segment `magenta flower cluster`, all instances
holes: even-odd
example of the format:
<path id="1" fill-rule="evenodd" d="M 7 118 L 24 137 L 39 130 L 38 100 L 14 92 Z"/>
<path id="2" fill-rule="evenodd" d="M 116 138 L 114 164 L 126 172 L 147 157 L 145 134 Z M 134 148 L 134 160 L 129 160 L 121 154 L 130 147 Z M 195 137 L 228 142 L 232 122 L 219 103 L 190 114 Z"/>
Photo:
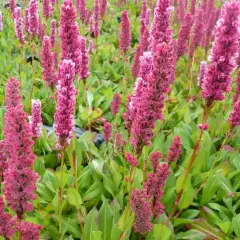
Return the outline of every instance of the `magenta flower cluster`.
<path id="1" fill-rule="evenodd" d="M 119 111 L 120 106 L 122 101 L 122 99 L 120 95 L 121 94 L 114 94 L 110 109 L 111 109 L 111 112 L 114 117 Z"/>
<path id="2" fill-rule="evenodd" d="M 166 161 L 171 162 L 169 163 L 176 162 L 180 156 L 182 152 L 182 142 L 180 137 L 179 136 L 175 136 L 172 143 L 171 147 L 169 149 L 166 157 Z"/>
<path id="3" fill-rule="evenodd" d="M 28 32 L 33 36 L 37 36 L 39 32 L 39 22 L 38 5 L 38 1 L 36 0 L 30 0 L 29 5 L 29 9 L 27 19 L 28 17 Z"/>
<path id="4" fill-rule="evenodd" d="M 80 37 L 80 50 L 81 64 L 80 75 L 80 79 L 83 79 L 84 80 L 88 78 L 90 74 L 89 67 L 89 59 L 88 52 L 86 44 L 86 38 L 82 37 Z"/>
<path id="5" fill-rule="evenodd" d="M 104 140 L 107 142 L 109 142 L 112 135 L 112 127 L 111 123 L 110 123 L 106 121 L 105 121 L 103 126 L 103 130 Z"/>
<path id="6" fill-rule="evenodd" d="M 131 35 L 130 22 L 127 9 L 126 10 L 122 12 L 121 19 L 120 37 L 120 49 L 125 53 L 126 53 L 130 46 L 131 42 Z"/>
<path id="7" fill-rule="evenodd" d="M 39 100 L 32 100 L 32 115 L 29 117 L 30 121 L 29 121 L 32 131 L 33 138 L 40 138 L 42 131 L 42 125 L 41 108 L 41 101 Z"/>
<path id="8" fill-rule="evenodd" d="M 14 10 L 14 24 L 16 37 L 17 37 L 22 45 L 25 43 L 24 37 L 25 37 L 23 33 L 23 20 L 21 12 L 21 8 L 20 7 L 16 7 Z"/>
<path id="9" fill-rule="evenodd" d="M 128 153 L 126 153 L 126 157 L 125 155 L 126 160 L 131 166 L 136 167 L 138 165 L 138 161 L 137 160 L 132 154 Z"/>

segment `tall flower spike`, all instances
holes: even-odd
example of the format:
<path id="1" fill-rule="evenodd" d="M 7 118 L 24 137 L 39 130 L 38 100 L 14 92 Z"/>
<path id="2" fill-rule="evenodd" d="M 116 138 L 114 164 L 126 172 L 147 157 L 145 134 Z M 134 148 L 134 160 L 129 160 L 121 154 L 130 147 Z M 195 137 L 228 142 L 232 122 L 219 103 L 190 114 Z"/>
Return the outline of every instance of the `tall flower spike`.
<path id="1" fill-rule="evenodd" d="M 126 153 L 126 157 L 125 155 L 127 161 L 131 166 L 136 167 L 138 165 L 138 161 L 137 160 L 132 154 L 128 153 Z"/>
<path id="2" fill-rule="evenodd" d="M 75 74 L 76 74 L 80 73 L 81 69 L 81 57 L 80 42 L 80 38 L 79 29 L 77 24 L 75 20 L 76 20 L 76 13 L 74 7 L 72 3 L 72 0 L 64 0 L 64 4 L 61 6 L 60 27 L 61 50 L 61 61 L 65 60 L 63 59 L 72 60 L 75 64 Z"/>
<path id="3" fill-rule="evenodd" d="M 11 12 L 13 17 L 14 17 L 14 11 L 17 6 L 17 4 L 16 0 L 10 0 L 9 3 L 9 8 Z"/>
<path id="4" fill-rule="evenodd" d="M 140 58 L 142 53 L 141 48 L 141 47 L 139 44 L 136 48 L 136 50 L 134 56 L 132 67 L 132 76 L 135 78 L 137 78 L 139 72 L 140 64 Z"/>
<path id="5" fill-rule="evenodd" d="M 23 31 L 23 21 L 21 12 L 21 8 L 20 7 L 16 7 L 14 10 L 14 24 L 16 37 L 17 37 L 22 45 L 25 43 Z"/>
<path id="6" fill-rule="evenodd" d="M 187 13 L 184 18 L 184 21 L 181 27 L 178 38 L 177 43 L 177 56 L 180 57 L 186 53 L 187 51 L 188 43 L 191 31 L 192 23 L 193 18 L 192 17 L 191 13 Z"/>
<path id="7" fill-rule="evenodd" d="M 159 152 L 153 152 L 150 157 L 151 165 L 152 168 L 155 173 L 160 163 L 160 159 L 162 158 L 162 154 Z"/>
<path id="8" fill-rule="evenodd" d="M 57 26 L 56 20 L 54 19 L 52 19 L 51 24 L 51 31 L 50 35 L 51 41 L 51 45 L 53 48 L 56 44 L 57 27 L 56 24 Z"/>
<path id="9" fill-rule="evenodd" d="M 0 13 L 0 32 L 3 31 L 3 18 L 1 10 Z"/>
<path id="10" fill-rule="evenodd" d="M 81 22 L 85 22 L 87 13 L 86 4 L 85 0 L 77 0 L 76 3 L 77 9 L 80 15 L 80 19 L 83 21 Z"/>
<path id="11" fill-rule="evenodd" d="M 54 117 L 54 129 L 56 134 L 57 142 L 57 148 L 62 149 L 69 145 L 71 140 L 73 136 L 74 126 L 74 112 L 75 100 L 76 90 L 73 83 L 75 72 L 74 67 L 74 62 L 71 60 L 63 60 L 60 66 L 60 79 L 57 88 L 57 104 L 56 111 Z"/>
<path id="12" fill-rule="evenodd" d="M 100 32 L 100 25 L 99 21 L 100 15 L 100 11 L 99 0 L 95 0 L 94 3 L 94 37 L 97 38 L 99 36 Z"/>
<path id="13" fill-rule="evenodd" d="M 142 190 L 134 189 L 136 190 L 132 190 L 131 195 L 130 206 L 131 204 L 131 209 L 135 214 L 135 219 L 133 227 L 135 232 L 137 232 L 141 234 L 144 234 L 151 231 L 152 229 L 152 225 L 150 221 L 151 215 L 152 217 L 151 205 L 148 201 L 148 196 L 146 190 Z"/>
<path id="14" fill-rule="evenodd" d="M 111 123 L 107 122 L 104 122 L 103 130 L 104 140 L 107 142 L 109 142 L 112 135 L 112 127 Z"/>
<path id="15" fill-rule="evenodd" d="M 6 98 L 5 97 L 6 108 L 10 108 L 15 107 L 19 104 L 21 103 L 20 88 L 20 82 L 16 79 L 12 77 L 8 80 L 8 81 L 6 85 L 6 90 L 5 94 Z"/>
<path id="16" fill-rule="evenodd" d="M 82 37 L 80 37 L 80 43 L 81 59 L 81 64 L 80 79 L 83 79 L 84 80 L 88 78 L 90 74 L 89 69 L 89 59 L 86 43 L 86 38 Z"/>
<path id="17" fill-rule="evenodd" d="M 180 156 L 182 152 L 182 142 L 180 137 L 179 136 L 175 136 L 172 143 L 172 146 L 170 147 L 166 157 L 166 161 L 171 162 L 176 162 Z"/>
<path id="18" fill-rule="evenodd" d="M 38 6 L 38 1 L 36 0 L 30 0 L 29 6 L 28 21 L 29 26 L 28 30 L 31 35 L 34 36 L 38 35 L 39 27 L 39 23 Z"/>
<path id="19" fill-rule="evenodd" d="M 54 56 L 52 52 L 50 39 L 48 36 L 44 36 L 42 47 L 41 56 L 41 63 L 43 71 L 43 78 L 46 82 L 47 86 L 48 86 L 53 89 L 56 83 L 56 74 L 54 68 Z"/>
<path id="20" fill-rule="evenodd" d="M 26 33 L 29 33 L 29 10 L 27 7 L 24 11 L 24 29 Z"/>
<path id="21" fill-rule="evenodd" d="M 203 14 L 204 14 L 203 10 L 199 7 L 196 14 L 194 18 L 194 23 L 192 32 L 191 41 L 189 48 L 189 54 L 191 58 L 193 57 L 195 52 L 196 48 L 200 45 L 202 37 L 203 37 L 203 26 L 204 28 L 203 21 Z"/>
<path id="22" fill-rule="evenodd" d="M 193 16 L 194 16 L 195 12 L 196 4 L 196 0 L 191 0 L 191 7 L 190 11 Z"/>
<path id="23" fill-rule="evenodd" d="M 108 1 L 106 0 L 101 0 L 100 9 L 100 15 L 102 19 L 103 19 L 105 15 L 107 12 L 107 7 Z"/>
<path id="24" fill-rule="evenodd" d="M 206 72 L 207 66 L 207 62 L 205 61 L 201 61 L 200 66 L 200 71 L 198 81 L 198 86 L 201 87 L 203 82 L 204 77 Z"/>
<path id="25" fill-rule="evenodd" d="M 240 98 L 239 98 L 234 105 L 233 108 L 232 112 L 230 114 L 229 121 L 232 127 L 240 126 Z"/>
<path id="26" fill-rule="evenodd" d="M 126 10 L 122 12 L 121 19 L 120 37 L 120 48 L 125 54 L 130 46 L 131 42 L 131 36 L 130 21 L 128 15 L 128 11 Z"/>
<path id="27" fill-rule="evenodd" d="M 236 66 L 236 59 L 238 55 L 240 32 L 239 34 L 240 20 L 240 3 L 234 0 L 233 1 L 225 3 L 222 12 L 222 16 L 218 21 L 217 26 L 215 30 L 215 40 L 212 48 L 210 57 L 209 58 L 210 62 L 208 65 L 203 82 L 202 87 L 202 95 L 209 107 L 214 101 L 220 101 L 224 99 L 224 93 L 230 90 L 231 79 L 230 75 Z"/>
<path id="28" fill-rule="evenodd" d="M 146 0 L 142 0 L 141 12 L 140 17 L 141 20 L 145 20 L 147 16 L 147 1 Z"/>
<path id="29" fill-rule="evenodd" d="M 114 94 L 113 99 L 111 105 L 111 112 L 114 117 L 119 111 L 119 110 L 122 100 L 121 96 L 118 94 Z"/>
<path id="30" fill-rule="evenodd" d="M 43 0 L 42 2 L 43 16 L 46 18 L 48 18 L 52 16 L 53 11 L 52 4 L 50 0 Z"/>
<path id="31" fill-rule="evenodd" d="M 4 208 L 4 203 L 2 197 L 0 197 L 0 236 L 2 236 L 6 239 L 10 239 L 16 231 L 16 224 L 17 222 L 13 219 L 12 219 L 10 214 L 4 212 L 5 206 Z"/>
<path id="32" fill-rule="evenodd" d="M 41 101 L 39 100 L 32 100 L 32 116 L 30 118 L 30 125 L 32 130 L 33 138 L 40 138 L 42 130 L 42 125 L 41 108 Z"/>

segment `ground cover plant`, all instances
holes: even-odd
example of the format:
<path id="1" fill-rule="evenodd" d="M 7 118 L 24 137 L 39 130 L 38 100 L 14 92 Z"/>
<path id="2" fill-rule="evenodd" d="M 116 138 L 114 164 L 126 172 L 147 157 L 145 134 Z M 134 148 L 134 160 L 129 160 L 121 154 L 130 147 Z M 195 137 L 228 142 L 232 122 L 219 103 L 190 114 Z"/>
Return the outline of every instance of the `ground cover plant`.
<path id="1" fill-rule="evenodd" d="M 240 127 L 240 74 L 239 69 L 240 1 L 236 0 L 128 0 L 12 0 L 0 3 L 0 178 L 0 239 L 59 239 L 110 240 L 144 239 L 151 240 L 191 239 L 217 239 L 221 240 L 240 239 Z"/>

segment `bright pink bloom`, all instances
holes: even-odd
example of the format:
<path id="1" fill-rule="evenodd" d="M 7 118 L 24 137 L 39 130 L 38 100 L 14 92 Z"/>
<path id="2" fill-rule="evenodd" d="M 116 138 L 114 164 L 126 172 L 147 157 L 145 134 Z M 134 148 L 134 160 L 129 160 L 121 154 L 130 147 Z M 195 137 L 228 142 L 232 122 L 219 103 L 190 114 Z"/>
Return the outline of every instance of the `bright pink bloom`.
<path id="1" fill-rule="evenodd" d="M 208 124 L 198 124 L 198 128 L 203 131 L 204 131 L 208 130 L 209 126 Z"/>
<path id="2" fill-rule="evenodd" d="M 125 157 L 127 161 L 131 166 L 136 167 L 138 165 L 138 161 L 137 160 L 132 154 L 128 153 L 126 153 Z"/>
<path id="3" fill-rule="evenodd" d="M 203 79 L 204 79 L 207 68 L 207 62 L 205 61 L 201 61 L 200 66 L 200 71 L 198 81 L 198 86 L 201 87 L 202 87 Z"/>
<path id="4" fill-rule="evenodd" d="M 100 15 L 100 11 L 99 0 L 95 0 L 94 3 L 94 37 L 97 38 L 99 36 L 100 32 L 100 25 L 99 21 Z"/>
<path id="5" fill-rule="evenodd" d="M 119 111 L 119 110 L 122 100 L 121 96 L 118 94 L 114 94 L 113 99 L 111 105 L 111 112 L 114 117 Z"/>
<path id="6" fill-rule="evenodd" d="M 36 224 L 24 221 L 21 221 L 20 226 L 19 224 L 18 229 L 21 233 L 21 239 L 24 240 L 39 240 L 40 238 L 40 232 L 42 227 L 40 225 L 36 225 Z"/>
<path id="7" fill-rule="evenodd" d="M 21 8 L 20 7 L 16 7 L 14 10 L 14 24 L 16 37 L 17 37 L 22 45 L 25 43 L 24 37 L 25 37 L 23 33 L 23 21 L 21 12 Z"/>
<path id="8" fill-rule="evenodd" d="M 175 136 L 173 140 L 172 144 L 168 151 L 166 158 L 166 161 L 171 162 L 176 162 L 180 156 L 182 152 L 182 142 L 180 137 L 179 136 Z"/>
<path id="9" fill-rule="evenodd" d="M 160 159 L 162 158 L 162 154 L 159 152 L 153 152 L 150 156 L 151 166 L 154 172 L 156 172 L 157 169 L 160 163 Z"/>
<path id="10" fill-rule="evenodd" d="M 142 4 L 141 9 L 140 19 L 145 21 L 145 20 L 147 16 L 147 1 L 146 0 L 142 0 Z"/>
<path id="11" fill-rule="evenodd" d="M 194 17 L 196 5 L 196 0 L 191 0 L 191 6 L 190 11 L 192 16 L 193 15 Z"/>
<path id="12" fill-rule="evenodd" d="M 4 212 L 5 206 L 4 208 L 4 203 L 2 197 L 0 197 L 0 236 L 2 236 L 6 239 L 10 239 L 16 231 L 16 224 L 17 222 L 13 219 L 12 218 L 10 214 Z"/>
<path id="13" fill-rule="evenodd" d="M 215 40 L 211 51 L 211 55 L 209 58 L 210 62 L 207 68 L 202 86 L 202 94 L 207 103 L 207 105 L 211 105 L 214 101 L 220 101 L 224 99 L 224 93 L 229 91 L 230 89 L 231 80 L 230 75 L 236 66 L 236 59 L 238 55 L 239 43 L 240 33 L 239 35 L 240 19 L 240 3 L 237 1 L 232 1 L 230 2 L 226 2 L 224 6 L 222 11 L 222 15 L 217 24 L 215 31 Z"/>
<path id="14" fill-rule="evenodd" d="M 32 116 L 30 118 L 30 124 L 32 131 L 33 137 L 36 138 L 40 138 L 42 130 L 42 125 L 41 108 L 41 101 L 39 100 L 32 100 Z"/>
<path id="15" fill-rule="evenodd" d="M 86 18 L 87 11 L 86 7 L 86 3 L 85 0 L 77 0 L 76 2 L 76 6 L 78 11 L 80 15 L 80 20 L 81 18 L 82 22 L 85 22 Z"/>
<path id="16" fill-rule="evenodd" d="M 52 4 L 50 0 L 43 0 L 42 3 L 43 16 L 47 18 L 51 17 L 53 12 L 53 9 Z"/>
<path id="17" fill-rule="evenodd" d="M 81 69 L 81 57 L 80 42 L 80 38 L 79 29 L 77 24 L 75 20 L 76 20 L 76 15 L 74 7 L 71 0 L 64 0 L 64 4 L 61 6 L 60 27 L 61 50 L 61 61 L 65 60 L 65 59 L 69 60 L 71 59 L 75 64 L 75 74 L 76 74 L 80 73 Z"/>
<path id="18" fill-rule="evenodd" d="M 74 63 L 72 60 L 63 60 L 60 66 L 60 79 L 57 88 L 57 104 L 56 111 L 54 117 L 54 129 L 56 134 L 57 142 L 57 146 L 59 149 L 64 148 L 69 145 L 73 136 L 74 126 L 74 114 L 75 100 L 76 90 L 73 83 L 74 77 L 75 76 Z"/>
<path id="19" fill-rule="evenodd" d="M 56 37 L 57 33 L 56 20 L 54 19 L 52 19 L 51 24 L 51 31 L 50 33 L 51 45 L 53 48 L 56 44 Z"/>
<path id="20" fill-rule="evenodd" d="M 144 185 L 144 188 L 146 191 L 148 198 L 151 199 L 152 205 L 153 214 L 156 218 L 157 217 L 163 213 L 164 206 L 160 203 L 160 201 L 163 195 L 163 191 L 165 186 L 166 181 L 170 173 L 168 164 L 164 163 L 160 165 L 157 168 L 155 173 L 149 173 L 147 177 L 147 180 Z"/>
<path id="21" fill-rule="evenodd" d="M 121 19 L 120 37 L 120 48 L 124 53 L 127 52 L 127 51 L 131 44 L 131 35 L 130 22 L 128 14 L 128 10 L 127 12 L 126 10 L 122 12 Z"/>
<path id="22" fill-rule="evenodd" d="M 34 36 L 38 35 L 39 27 L 39 22 L 38 5 L 38 1 L 36 0 L 30 0 L 29 6 L 28 19 L 28 32 L 33 36 Z"/>
<path id="23" fill-rule="evenodd" d="M 109 142 L 112 135 L 112 127 L 111 123 L 110 123 L 106 121 L 107 122 L 104 122 L 103 130 L 104 140 L 107 142 Z"/>
<path id="24" fill-rule="evenodd" d="M 49 87 L 52 88 L 55 86 L 56 82 L 56 74 L 54 68 L 54 56 L 52 52 L 52 48 L 51 44 L 50 39 L 48 36 L 44 36 L 44 37 L 42 45 L 41 58 L 41 63 L 43 71 L 43 78 L 46 82 Z"/>
<path id="25" fill-rule="evenodd" d="M 108 1 L 106 0 L 101 0 L 100 5 L 100 15 L 102 19 L 103 19 L 107 11 L 107 7 Z"/>
<path id="26" fill-rule="evenodd" d="M 235 127 L 240 125 L 240 97 L 235 104 L 234 104 L 232 112 L 230 114 L 229 121 L 232 127 Z"/>
<path id="27" fill-rule="evenodd" d="M 6 85 L 6 89 L 5 93 L 6 99 L 5 97 L 6 108 L 16 107 L 17 105 L 21 103 L 20 88 L 20 82 L 16 79 L 12 77 L 8 80 L 8 81 Z"/>
<path id="28" fill-rule="evenodd" d="M 139 72 L 140 64 L 140 58 L 142 53 L 141 48 L 141 47 L 139 44 L 136 48 L 136 50 L 134 56 L 132 67 L 132 76 L 135 78 L 137 78 Z"/>
<path id="29" fill-rule="evenodd" d="M 86 43 L 86 38 L 82 37 L 80 37 L 80 43 L 81 59 L 81 64 L 80 79 L 86 79 L 88 78 L 90 74 L 89 69 L 89 59 Z"/>
<path id="30" fill-rule="evenodd" d="M 131 209 L 135 214 L 135 219 L 133 227 L 135 232 L 137 232 L 141 234 L 144 234 L 151 231 L 152 229 L 152 225 L 150 221 L 150 219 L 152 215 L 151 205 L 148 201 L 148 196 L 146 190 L 142 190 L 134 189 L 131 193 L 131 202 L 130 200 Z"/>
<path id="31" fill-rule="evenodd" d="M 202 9 L 199 7 L 196 14 L 194 18 L 194 23 L 192 32 L 191 41 L 189 48 L 189 53 L 190 57 L 194 57 L 193 56 L 197 47 L 200 46 L 201 41 L 203 36 L 203 26 L 204 28 L 203 21 L 204 21 L 203 16 L 204 13 Z"/>
<path id="32" fill-rule="evenodd" d="M 27 7 L 24 11 L 24 29 L 26 33 L 29 33 L 29 10 Z"/>
<path id="33" fill-rule="evenodd" d="M 3 21 L 2 12 L 0 10 L 0 32 L 3 31 Z"/>
<path id="34" fill-rule="evenodd" d="M 186 53 L 187 51 L 188 43 L 191 31 L 192 23 L 192 19 L 193 21 L 192 15 L 189 13 L 187 13 L 184 18 L 184 21 L 181 27 L 178 38 L 177 43 L 177 56 L 180 57 Z"/>
<path id="35" fill-rule="evenodd" d="M 16 0 L 9 0 L 9 8 L 11 12 L 13 17 L 14 17 L 14 11 L 17 6 L 17 4 Z"/>

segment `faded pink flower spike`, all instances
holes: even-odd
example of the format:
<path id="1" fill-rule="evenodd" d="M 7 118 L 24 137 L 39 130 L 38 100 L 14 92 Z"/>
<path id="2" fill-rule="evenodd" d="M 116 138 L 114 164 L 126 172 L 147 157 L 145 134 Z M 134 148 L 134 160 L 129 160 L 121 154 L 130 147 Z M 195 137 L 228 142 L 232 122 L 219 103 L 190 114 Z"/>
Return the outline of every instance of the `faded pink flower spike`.
<path id="1" fill-rule="evenodd" d="M 102 19 L 103 19 L 105 15 L 107 12 L 107 7 L 108 1 L 106 0 L 101 0 L 100 3 L 100 15 Z"/>
<path id="2" fill-rule="evenodd" d="M 80 19 L 83 21 L 81 22 L 85 22 L 87 13 L 86 4 L 85 0 L 77 0 L 76 2 L 76 6 L 80 16 Z"/>
<path id="3" fill-rule="evenodd" d="M 200 66 L 200 71 L 198 81 L 198 86 L 201 87 L 202 87 L 203 80 L 206 72 L 207 66 L 207 62 L 205 61 L 201 61 Z"/>
<path id="4" fill-rule="evenodd" d="M 106 121 L 105 123 L 104 121 L 103 130 L 104 140 L 107 142 L 109 142 L 112 135 L 112 127 L 111 123 L 110 123 Z"/>
<path id="5" fill-rule="evenodd" d="M 44 36 L 42 45 L 41 58 L 41 63 L 43 71 L 43 78 L 46 82 L 47 86 L 48 86 L 53 89 L 56 83 L 56 74 L 54 68 L 54 56 L 52 52 L 51 44 L 50 39 L 48 36 Z"/>
<path id="6" fill-rule="evenodd" d="M 14 21 L 15 33 L 16 37 L 17 37 L 22 45 L 25 43 L 24 37 L 25 37 L 23 33 L 23 20 L 21 12 L 21 8 L 20 7 L 16 7 L 14 10 Z"/>
<path id="7" fill-rule="evenodd" d="M 82 37 L 80 37 L 80 43 L 81 59 L 81 64 L 80 79 L 86 79 L 88 78 L 90 74 L 89 69 L 89 59 L 86 43 L 86 38 Z"/>
<path id="8" fill-rule="evenodd" d="M 177 43 L 177 56 L 180 57 L 186 53 L 187 51 L 188 43 L 191 31 L 192 23 L 193 18 L 192 17 L 191 13 L 187 13 L 184 18 L 184 21 L 181 27 L 178 38 Z"/>
<path id="9" fill-rule="evenodd" d="M 71 59 L 75 64 L 75 74 L 79 74 L 81 70 L 81 57 L 80 42 L 80 38 L 79 29 L 77 24 L 75 20 L 76 20 L 76 13 L 74 7 L 72 3 L 72 0 L 64 0 L 64 4 L 62 4 L 61 9 L 60 24 L 60 28 L 61 50 L 61 61 L 65 60 L 65 59 L 69 60 Z"/>
<path id="10" fill-rule="evenodd" d="M 38 1 L 36 0 L 30 0 L 29 6 L 28 19 L 28 32 L 33 36 L 34 36 L 38 35 L 39 27 L 39 23 L 38 6 Z"/>
<path id="11" fill-rule="evenodd" d="M 156 172 L 157 169 L 160 163 L 160 159 L 162 158 L 162 154 L 159 152 L 153 152 L 150 156 L 151 166 L 154 172 Z"/>
<path id="12" fill-rule="evenodd" d="M 51 34 L 50 32 L 51 45 L 53 48 L 56 44 L 56 40 L 57 30 L 57 24 L 55 19 L 52 19 L 51 24 Z"/>
<path id="13" fill-rule="evenodd" d="M 234 0 L 233 1 L 225 3 L 222 12 L 222 16 L 218 21 L 217 26 L 215 30 L 215 38 L 210 57 L 209 58 L 210 62 L 208 65 L 203 82 L 202 87 L 202 95 L 209 107 L 214 101 L 220 101 L 224 99 L 224 93 L 230 90 L 231 79 L 230 75 L 236 67 L 236 59 L 238 55 L 240 32 L 239 33 L 240 21 L 240 3 Z"/>
<path id="14" fill-rule="evenodd" d="M 120 37 L 120 48 L 125 54 L 130 46 L 131 42 L 131 35 L 130 22 L 128 14 L 128 10 L 127 12 L 126 10 L 122 12 L 121 19 Z"/>
<path id="15" fill-rule="evenodd" d="M 76 90 L 73 83 L 74 78 L 75 74 L 74 67 L 74 62 L 71 60 L 63 60 L 59 68 L 60 73 L 59 74 L 60 79 L 57 86 L 57 104 L 56 111 L 54 117 L 54 124 L 53 126 L 56 134 L 57 142 L 57 148 L 62 149 L 69 145 L 73 136 L 74 126 L 74 114 L 75 100 Z"/>
<path id="16" fill-rule="evenodd" d="M 113 99 L 111 105 L 111 112 L 114 117 L 119 111 L 119 110 L 122 100 L 121 96 L 118 94 L 114 94 Z"/>
<path id="17" fill-rule="evenodd" d="M 21 103 L 20 88 L 20 82 L 16 79 L 12 77 L 8 80 L 8 81 L 6 85 L 6 89 L 5 96 L 6 96 L 5 98 L 6 108 L 16 107 L 17 105 Z"/>
<path id="18" fill-rule="evenodd" d="M 232 127 L 235 127 L 240 125 L 240 98 L 239 98 L 234 105 L 233 108 L 232 112 L 230 114 L 229 121 Z"/>
<path id="19" fill-rule="evenodd" d="M 135 214 L 135 219 L 133 227 L 135 232 L 137 232 L 141 234 L 144 234 L 151 231 L 152 229 L 152 225 L 150 221 L 151 215 L 152 217 L 151 205 L 148 201 L 148 196 L 146 190 L 142 190 L 134 189 L 131 193 L 131 202 L 130 200 L 131 209 Z"/>
<path id="20" fill-rule="evenodd" d="M 3 31 L 3 18 L 1 10 L 0 13 L 0 32 Z"/>
<path id="21" fill-rule="evenodd" d="M 182 142 L 180 137 L 179 136 L 175 136 L 173 140 L 172 144 L 168 151 L 166 158 L 166 161 L 171 162 L 176 162 L 180 156 L 182 152 Z"/>
<path id="22" fill-rule="evenodd" d="M 126 160 L 131 166 L 136 167 L 138 165 L 138 161 L 137 160 L 132 154 L 128 153 L 126 153 L 125 158 L 126 156 Z"/>
<path id="23" fill-rule="evenodd" d="M 18 229 L 21 233 L 21 239 L 24 240 L 39 240 L 40 238 L 40 232 L 42 228 L 40 225 L 38 225 L 28 222 L 22 220 L 18 227 Z"/>
<path id="24" fill-rule="evenodd" d="M 99 0 L 95 0 L 94 3 L 94 17 L 93 15 L 94 19 L 93 17 L 94 21 L 94 37 L 97 38 L 99 36 L 100 32 L 100 25 L 99 21 L 100 15 L 100 9 Z"/>
<path id="25" fill-rule="evenodd" d="M 192 32 L 191 41 L 189 48 L 189 56 L 192 58 L 194 55 L 195 51 L 198 46 L 200 46 L 201 41 L 203 36 L 203 26 L 204 28 L 203 21 L 203 16 L 204 12 L 203 12 L 202 8 L 199 7 L 196 14 L 194 18 L 194 23 Z"/>
<path id="26" fill-rule="evenodd" d="M 5 207 L 4 204 L 2 197 L 0 197 L 0 236 L 2 236 L 6 239 L 10 239 L 17 230 L 16 229 L 16 224 L 17 222 L 13 219 L 12 219 L 10 214 L 4 212 Z"/>
<path id="27" fill-rule="evenodd" d="M 52 4 L 50 0 L 43 0 L 42 2 L 43 16 L 46 18 L 48 18 L 52 16 L 53 10 Z"/>
<path id="28" fill-rule="evenodd" d="M 32 130 L 33 138 L 40 138 L 42 130 L 42 125 L 41 108 L 41 101 L 39 100 L 32 100 L 32 116 L 30 118 L 30 125 Z"/>

